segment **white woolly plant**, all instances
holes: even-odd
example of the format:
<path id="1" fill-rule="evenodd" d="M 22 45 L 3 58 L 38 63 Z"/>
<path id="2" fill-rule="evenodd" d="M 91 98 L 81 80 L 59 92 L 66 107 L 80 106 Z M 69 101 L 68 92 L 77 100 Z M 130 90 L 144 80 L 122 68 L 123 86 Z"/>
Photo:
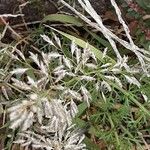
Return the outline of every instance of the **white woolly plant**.
<path id="1" fill-rule="evenodd" d="M 121 16 L 121 12 L 116 3 L 115 0 L 111 0 L 111 4 L 115 8 L 118 19 L 124 29 L 129 42 L 119 38 L 104 25 L 101 18 L 92 7 L 88 0 L 78 0 L 81 5 L 91 16 L 96 22 L 92 22 L 86 17 L 67 4 L 64 0 L 59 0 L 87 23 L 103 33 L 103 34 L 110 43 L 117 57 L 117 61 L 115 65 L 104 59 L 106 58 L 107 48 L 104 49 L 102 60 L 103 59 L 105 63 L 100 62 L 89 47 L 88 43 L 84 49 L 77 46 L 73 40 L 67 53 L 64 50 L 60 40 L 55 33 L 52 33 L 52 39 L 43 33 L 40 38 L 50 46 L 47 53 L 43 52 L 43 51 L 36 53 L 29 51 L 27 59 L 22 51 L 15 48 L 13 48 L 12 52 L 8 51 L 7 54 L 16 64 L 18 63 L 20 67 L 12 69 L 8 77 L 8 84 L 9 82 L 9 77 L 11 81 L 11 85 L 8 91 L 3 85 L 1 88 L 2 93 L 7 100 L 9 100 L 9 91 L 17 90 L 21 96 L 21 100 L 15 100 L 13 105 L 8 107 L 7 112 L 9 113 L 10 127 L 13 130 L 19 129 L 19 132 L 15 138 L 14 144 L 20 144 L 27 149 L 32 146 L 34 149 L 51 150 L 85 150 L 86 146 L 83 141 L 85 137 L 83 131 L 78 129 L 73 123 L 74 118 L 78 112 L 78 104 L 84 102 L 89 107 L 90 107 L 95 93 L 101 96 L 102 100 L 107 101 L 107 97 L 113 90 L 114 86 L 122 90 L 125 83 L 134 84 L 139 89 L 141 85 L 138 79 L 134 76 L 139 70 L 128 65 L 128 56 L 121 56 L 117 48 L 116 41 L 123 45 L 126 48 L 135 53 L 141 65 L 142 71 L 149 77 L 148 69 L 149 61 L 149 52 L 139 48 L 135 45 L 130 35 L 128 27 L 125 23 Z M 4 71 L 0 69 L 0 75 L 5 76 Z M 145 101 L 147 101 L 147 96 L 141 92 Z M 9 15 L 2 15 L 7 17 L 13 15 L 7 14 Z M 16 15 L 12 16 L 16 18 Z"/>
<path id="2" fill-rule="evenodd" d="M 37 54 L 30 52 L 30 61 L 20 58 L 19 59 L 17 55 L 12 58 L 17 58 L 16 61 L 20 61 L 33 62 L 38 66 L 35 68 L 28 63 L 28 67 L 20 68 L 15 69 L 11 71 L 11 75 L 25 76 L 27 80 L 22 80 L 12 77 L 11 78 L 12 82 L 12 86 L 22 91 L 26 91 L 28 93 L 22 101 L 18 101 L 14 103 L 14 105 L 9 108 L 8 107 L 8 111 L 11 123 L 10 128 L 14 130 L 20 127 L 20 132 L 16 138 L 16 141 L 13 143 L 20 144 L 27 148 L 31 146 L 35 148 L 41 147 L 42 149 L 51 150 L 55 149 L 60 150 L 62 149 L 67 150 L 73 149 L 74 150 L 82 150 L 87 147 L 83 143 L 84 136 L 81 130 L 77 130 L 76 125 L 70 129 L 70 127 L 72 124 L 72 120 L 78 112 L 77 103 L 84 101 L 89 108 L 92 101 L 92 96 L 93 90 L 101 94 L 105 102 L 107 100 L 105 94 L 111 92 L 112 88 L 112 82 L 118 86 L 118 87 L 123 88 L 123 84 L 120 79 L 120 76 L 124 77 L 125 80 L 131 84 L 134 84 L 140 87 L 140 83 L 134 76 L 123 74 L 121 72 L 123 68 L 123 63 L 118 63 L 114 65 L 108 62 L 109 63 L 104 64 L 98 61 L 96 57 L 90 50 L 88 46 L 83 49 L 79 48 L 73 41 L 70 47 L 70 52 L 71 56 L 67 57 L 63 51 L 63 49 L 60 49 L 55 46 L 55 49 L 51 50 L 47 53 L 41 52 L 41 54 Z M 28 74 L 28 70 L 34 74 L 35 78 L 33 78 Z M 51 38 L 47 37 L 47 42 L 52 46 L 50 40 Z M 54 65 L 50 66 L 54 60 L 55 61 Z M 73 81 L 76 84 L 69 84 Z M 45 40 L 45 35 L 41 37 Z M 142 96 L 146 98 L 146 95 Z"/>
<path id="3" fill-rule="evenodd" d="M 123 84 L 120 79 L 120 76 L 124 77 L 125 80 L 131 84 L 134 84 L 140 87 L 140 83 L 134 76 L 130 76 L 126 74 L 122 74 L 121 72 L 124 66 L 124 62 L 126 62 L 126 58 L 125 56 L 121 63 L 119 62 L 113 65 L 109 62 L 104 64 L 98 61 L 95 55 L 91 51 L 87 45 L 84 49 L 79 48 L 73 41 L 70 47 L 70 57 L 66 56 L 64 51 L 53 44 L 52 40 L 46 35 L 41 35 L 44 41 L 48 42 L 53 48 L 47 53 L 42 52 L 39 54 L 37 54 L 30 52 L 30 61 L 25 59 L 25 57 L 21 51 L 17 55 L 13 54 L 15 61 L 25 61 L 28 65 L 25 67 L 15 69 L 11 71 L 11 76 L 15 75 L 24 76 L 26 77 L 26 80 L 22 80 L 12 77 L 11 78 L 12 82 L 12 86 L 22 91 L 26 91 L 28 93 L 22 101 L 18 101 L 14 103 L 14 105 L 9 108 L 8 107 L 8 111 L 11 123 L 10 128 L 14 130 L 20 128 L 20 133 L 19 133 L 15 142 L 17 145 L 17 143 L 28 148 L 30 146 L 37 148 L 41 147 L 42 149 L 51 150 L 55 149 L 59 150 L 63 149 L 68 150 L 72 149 L 75 150 L 82 150 L 86 148 L 85 144 L 82 143 L 84 136 L 81 130 L 79 130 L 74 126 L 70 128 L 72 125 L 72 120 L 78 112 L 77 103 L 82 101 L 86 103 L 89 108 L 92 101 L 92 92 L 97 90 L 97 93 L 101 93 L 103 99 L 106 101 L 105 93 L 111 92 L 112 88 L 112 82 L 118 86 L 118 87 L 123 88 Z M 36 77 L 32 78 L 28 73 L 29 70 Z M 38 66 L 35 68 L 29 64 L 33 62 Z M 54 37 L 57 43 L 61 44 L 59 38 Z M 104 54 L 103 59 L 105 59 L 106 50 L 105 48 L 103 56 Z M 70 84 L 73 80 L 75 84 Z M 147 97 L 143 93 L 143 97 Z"/>
<path id="4" fill-rule="evenodd" d="M 84 134 L 74 126 L 72 126 L 72 121 L 78 112 L 77 104 L 83 102 L 87 103 L 87 107 L 90 107 L 92 101 L 93 91 L 99 93 L 105 102 L 107 100 L 106 96 L 112 91 L 112 87 L 114 84 L 121 89 L 123 89 L 124 81 L 134 85 L 140 88 L 140 83 L 134 76 L 135 70 L 131 70 L 131 67 L 127 65 L 128 57 L 124 56 L 121 56 L 117 48 L 114 40 L 118 41 L 125 47 L 135 52 L 138 56 L 143 70 L 147 72 L 145 69 L 146 64 L 145 59 L 150 60 L 141 53 L 148 54 L 147 51 L 139 49 L 133 42 L 129 34 L 128 28 L 123 21 L 117 6 L 114 0 L 111 1 L 116 11 L 120 22 L 122 23 L 130 43 L 120 39 L 104 26 L 100 17 L 96 13 L 90 4 L 88 0 L 80 1 L 79 2 L 82 6 L 89 14 L 93 14 L 95 20 L 97 24 L 93 23 L 62 0 L 61 1 L 85 21 L 97 29 L 99 29 L 110 42 L 117 56 L 117 63 L 113 64 L 108 61 L 103 61 L 107 63 L 100 62 L 92 51 L 87 43 L 86 47 L 82 49 L 76 45 L 73 40 L 67 55 L 62 47 L 61 42 L 55 33 L 53 33 L 53 40 L 46 35 L 41 35 L 42 39 L 50 45 L 47 53 L 41 52 L 37 53 L 29 52 L 30 58 L 26 59 L 23 53 L 17 49 L 12 52 L 10 56 L 15 61 L 26 65 L 17 69 L 13 69 L 10 73 L 12 84 L 13 87 L 22 93 L 26 92 L 27 94 L 23 100 L 15 102 L 14 105 L 8 108 L 9 117 L 11 122 L 10 128 L 14 130 L 19 128 L 20 132 L 16 138 L 15 142 L 27 148 L 31 146 L 34 148 L 39 148 L 49 150 L 83 150 L 87 147 L 83 144 Z M 107 48 L 105 48 L 103 54 L 103 59 L 105 59 Z M 142 93 L 144 99 L 147 100 L 147 96 Z M 8 95 L 6 91 L 4 95 Z M 57 42 L 57 45 L 53 44 Z"/>
<path id="5" fill-rule="evenodd" d="M 45 97 L 38 97 L 38 95 L 36 94 L 31 94 L 29 98 L 25 100 L 18 104 L 16 104 L 8 109 L 8 111 L 10 114 L 10 118 L 11 124 L 10 128 L 15 129 L 20 126 L 21 126 L 21 130 L 24 131 L 31 127 L 35 121 L 41 124 L 42 126 L 43 118 L 45 118 L 49 119 L 49 122 L 53 122 L 53 126 L 51 128 L 52 132 L 56 132 L 58 127 L 61 129 L 61 125 L 65 123 L 67 125 L 71 125 L 72 120 L 72 116 L 76 116 L 75 115 L 78 111 L 77 112 L 77 107 L 73 101 L 66 105 L 69 105 L 70 109 L 71 110 L 67 111 L 67 106 L 63 106 L 62 101 L 58 99 L 51 99 L 49 100 Z M 57 128 L 54 124 L 58 124 Z M 53 128 L 56 127 L 56 130 Z"/>
<path id="6" fill-rule="evenodd" d="M 86 150 L 86 145 L 82 143 L 83 140 L 85 136 L 82 133 L 82 131 L 76 129 L 75 131 L 74 127 L 69 127 L 64 124 L 61 128 L 61 129 L 56 132 L 51 132 L 51 129 L 49 128 L 52 126 L 46 127 L 46 131 L 43 126 L 41 130 L 43 131 L 42 135 L 38 134 L 40 133 L 35 133 L 31 131 L 25 131 L 24 133 L 20 133 L 19 136 L 20 139 L 19 139 L 13 143 L 20 144 L 27 148 L 31 145 L 32 145 L 32 147 L 36 149 L 39 148 L 43 150 Z M 47 128 L 48 128 L 50 129 L 49 131 Z"/>
<path id="7" fill-rule="evenodd" d="M 76 104 L 72 101 L 66 105 L 63 105 L 61 100 L 55 99 L 48 100 L 46 97 L 38 97 L 38 95 L 34 94 L 30 95 L 29 100 L 25 100 L 21 103 L 17 105 L 13 106 L 8 109 L 8 111 L 10 114 L 10 121 L 12 122 L 10 128 L 14 129 L 20 126 L 21 127 L 21 131 L 18 135 L 18 139 L 13 143 L 20 144 L 27 149 L 31 146 L 36 149 L 39 148 L 49 150 L 63 150 L 61 149 L 68 150 L 72 149 L 76 150 L 80 150 L 86 148 L 85 144 L 82 144 L 83 138 L 84 140 L 84 135 L 81 130 L 75 129 L 74 125 L 71 126 L 72 122 L 72 119 L 76 114 L 78 112 Z M 39 125 L 34 126 L 33 123 L 37 124 L 41 124 Z M 47 124 L 43 123 L 44 118 L 46 123 Z M 32 131 L 35 130 L 36 132 Z"/>

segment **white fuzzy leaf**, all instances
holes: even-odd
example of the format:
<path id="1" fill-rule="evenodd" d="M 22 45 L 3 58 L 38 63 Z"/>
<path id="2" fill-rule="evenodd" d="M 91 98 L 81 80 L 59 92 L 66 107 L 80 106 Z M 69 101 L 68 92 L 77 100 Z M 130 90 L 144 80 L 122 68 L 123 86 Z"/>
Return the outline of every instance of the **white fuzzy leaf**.
<path id="1" fill-rule="evenodd" d="M 140 82 L 134 77 L 129 77 L 131 76 L 124 75 L 127 81 L 131 84 L 137 85 L 139 88 L 141 86 Z"/>
<path id="2" fill-rule="evenodd" d="M 33 121 L 34 117 L 33 119 L 34 115 L 33 112 L 29 112 L 29 113 L 25 119 L 25 120 L 22 126 L 22 131 L 24 131 L 28 129 L 33 123 Z"/>
<path id="3" fill-rule="evenodd" d="M 55 83 L 59 82 L 61 80 L 65 77 L 66 73 L 66 71 L 62 71 L 60 75 L 59 73 L 59 76 L 56 78 Z"/>
<path id="4" fill-rule="evenodd" d="M 43 40 L 47 42 L 51 45 L 55 46 L 53 42 L 52 43 L 52 39 L 51 41 L 50 38 L 46 35 L 42 35 L 40 36 L 44 39 Z"/>
<path id="5" fill-rule="evenodd" d="M 142 93 L 142 95 L 146 103 L 148 100 L 148 99 L 147 95 L 146 95 Z"/>
<path id="6" fill-rule="evenodd" d="M 5 87 L 6 86 L 1 86 L 1 88 L 2 92 L 7 100 L 9 100 L 9 97 L 7 93 L 8 93 Z"/>
<path id="7" fill-rule="evenodd" d="M 48 54 L 47 54 L 43 52 L 42 53 L 43 60 L 47 67 L 48 67 L 50 59 L 49 58 Z"/>
<path id="8" fill-rule="evenodd" d="M 26 72 L 29 68 L 18 68 L 16 69 L 15 69 L 9 73 L 13 74 L 22 74 Z"/>
<path id="9" fill-rule="evenodd" d="M 76 48 L 75 55 L 76 53 L 76 57 L 77 65 L 80 61 L 81 55 L 81 50 L 78 48 Z"/>
<path id="10" fill-rule="evenodd" d="M 69 94 L 73 97 L 71 98 L 74 98 L 78 100 L 81 100 L 82 99 L 81 95 L 77 92 L 73 90 L 68 89 L 66 90 L 65 90 L 63 94 L 67 94 L 65 95 Z"/>
<path id="11" fill-rule="evenodd" d="M 103 99 L 106 103 L 106 98 L 103 92 L 101 92 L 102 94 Z"/>
<path id="12" fill-rule="evenodd" d="M 89 76 L 84 75 L 79 78 L 82 80 L 90 81 L 94 81 L 97 80 L 93 77 L 91 77 Z"/>
<path id="13" fill-rule="evenodd" d="M 64 65 L 61 65 L 57 67 L 52 71 L 57 72 L 63 69 L 64 67 Z"/>
<path id="14" fill-rule="evenodd" d="M 81 86 L 81 93 L 82 91 L 84 101 L 87 103 L 88 107 L 90 107 L 90 103 L 89 100 L 91 100 L 91 95 L 88 91 L 84 86 Z"/>
<path id="15" fill-rule="evenodd" d="M 66 76 L 67 75 L 71 77 L 75 77 L 76 75 L 74 73 L 70 72 L 66 72 Z"/>
<path id="16" fill-rule="evenodd" d="M 48 53 L 48 55 L 49 59 L 53 58 L 57 58 L 61 56 L 59 53 L 55 52 L 50 52 L 52 53 Z"/>
<path id="17" fill-rule="evenodd" d="M 11 129 L 15 129 L 19 127 L 20 125 L 21 127 L 22 122 L 26 119 L 27 113 L 27 111 L 24 111 L 22 115 L 21 114 L 20 118 L 17 119 L 12 122 L 10 126 Z"/>
<path id="18" fill-rule="evenodd" d="M 61 49 L 61 42 L 59 38 L 58 38 L 54 32 L 52 32 L 52 33 L 57 44 Z"/>
<path id="19" fill-rule="evenodd" d="M 29 84 L 33 86 L 37 87 L 37 86 L 34 80 L 29 76 L 27 76 L 28 81 L 28 85 Z"/>
<path id="20" fill-rule="evenodd" d="M 24 54 L 19 50 L 17 49 L 15 50 L 20 57 L 24 60 L 25 60 Z"/>
<path id="21" fill-rule="evenodd" d="M 39 67 L 40 67 L 40 63 L 38 57 L 38 55 L 36 54 L 31 53 L 33 52 L 28 52 L 30 53 L 30 57 L 38 66 Z"/>
<path id="22" fill-rule="evenodd" d="M 21 144 L 25 142 L 25 140 L 19 139 L 18 140 L 13 142 L 13 143 L 17 144 Z"/>
<path id="23" fill-rule="evenodd" d="M 14 78 L 11 78 L 12 82 L 13 80 L 13 85 L 14 85 L 23 90 L 31 90 L 31 87 L 25 83 Z"/>
<path id="24" fill-rule="evenodd" d="M 97 69 L 97 66 L 94 64 L 90 63 L 86 63 L 85 66 L 87 66 L 89 68 L 93 69 Z"/>
<path id="25" fill-rule="evenodd" d="M 71 62 L 68 58 L 64 57 L 63 58 L 64 63 L 71 71 L 71 69 L 73 66 Z"/>
<path id="26" fill-rule="evenodd" d="M 111 90 L 111 86 L 105 81 L 102 81 L 101 83 L 101 87 L 107 88 L 107 89 L 110 93 L 112 89 Z"/>
<path id="27" fill-rule="evenodd" d="M 103 59 L 107 56 L 106 55 L 108 50 L 108 48 L 105 48 L 103 52 L 102 60 Z"/>
<path id="28" fill-rule="evenodd" d="M 106 68 L 112 65 L 112 63 L 107 63 L 105 64 L 104 64 L 100 67 L 102 68 Z"/>
<path id="29" fill-rule="evenodd" d="M 74 41 L 72 41 L 71 45 L 71 49 L 72 57 L 76 49 L 76 45 Z"/>
<path id="30" fill-rule="evenodd" d="M 78 112 L 78 108 L 74 101 L 72 99 L 70 103 L 70 109 L 71 115 L 74 119 L 75 116 Z"/>
<path id="31" fill-rule="evenodd" d="M 115 81 L 122 89 L 123 86 L 120 79 L 116 77 L 115 76 Z"/>

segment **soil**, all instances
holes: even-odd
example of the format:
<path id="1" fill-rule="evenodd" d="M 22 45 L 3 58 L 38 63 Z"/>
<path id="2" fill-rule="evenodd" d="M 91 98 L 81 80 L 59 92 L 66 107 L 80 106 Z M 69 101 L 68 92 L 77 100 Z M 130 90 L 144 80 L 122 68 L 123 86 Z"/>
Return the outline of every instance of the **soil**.
<path id="1" fill-rule="evenodd" d="M 68 9 L 69 8 L 64 7 L 63 8 L 61 3 L 59 3 L 59 0 L 28 0 L 30 1 L 24 0 L 0 0 L 0 14 L 20 14 L 20 13 L 24 14 L 24 17 L 10 18 L 5 18 L 6 22 L 9 22 L 10 25 L 25 25 L 25 21 L 27 23 L 35 24 L 32 22 L 41 21 L 46 15 L 58 13 L 60 11 L 71 13 L 73 12 Z M 94 8 L 97 12 L 99 14 L 104 14 L 106 13 L 110 5 L 110 1 L 102 0 L 89 0 Z M 7 43 L 9 43 L 14 38 L 10 35 L 12 34 L 8 31 L 7 31 L 4 38 L 3 37 L 2 42 Z M 18 27 L 14 30 L 19 30 L 16 32 L 18 32 L 24 37 L 26 33 L 27 32 L 24 32 L 27 28 L 25 26 L 22 28 L 18 28 Z M 77 9 L 79 7 L 80 9 L 80 5 L 78 3 L 78 1 L 74 1 L 76 2 Z M 0 20 L 0 26 L 3 26 L 4 24 L 2 20 Z M 59 8 L 62 7 L 62 9 Z M 23 31 L 23 35 L 22 34 Z"/>
<path id="2" fill-rule="evenodd" d="M 25 0 L 0 0 L 0 14 L 6 14 L 10 13 L 13 14 L 17 14 L 21 13 L 24 14 L 24 18 L 25 22 L 27 22 L 40 21 L 45 15 L 57 13 L 58 11 L 56 7 L 53 3 L 48 0 L 31 0 L 31 2 L 26 4 L 25 6 L 20 6 L 25 4 Z M 22 18 L 20 17 L 15 18 L 11 19 L 10 23 L 13 24 L 21 23 L 22 22 Z"/>
<path id="3" fill-rule="evenodd" d="M 24 6 L 20 6 L 23 5 L 26 3 L 26 0 L 0 0 L 0 14 L 9 14 L 7 13 L 14 14 L 23 13 L 24 15 L 24 21 L 27 22 L 40 21 L 45 15 L 57 13 L 58 12 L 57 5 L 58 0 L 52 1 L 54 0 L 32 0 Z M 110 5 L 110 1 L 102 0 L 90 0 L 91 3 L 94 8 L 97 12 L 98 14 L 102 14 L 103 13 L 107 10 Z M 22 23 L 23 19 L 20 17 L 16 17 L 18 18 L 14 18 L 10 20 L 9 20 L 11 24 L 15 24 Z M 69 12 L 71 12 L 66 8 L 65 7 L 64 11 Z M 22 12 L 19 11 L 21 10 Z"/>
<path id="4" fill-rule="evenodd" d="M 110 6 L 110 0 L 90 0 L 91 3 L 93 7 L 97 12 L 99 14 L 103 14 L 107 11 Z"/>

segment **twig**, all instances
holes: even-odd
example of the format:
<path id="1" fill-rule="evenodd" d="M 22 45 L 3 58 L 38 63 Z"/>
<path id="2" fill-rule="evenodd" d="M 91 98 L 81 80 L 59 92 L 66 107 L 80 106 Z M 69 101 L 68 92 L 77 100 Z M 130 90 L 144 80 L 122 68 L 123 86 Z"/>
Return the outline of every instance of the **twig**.
<path id="1" fill-rule="evenodd" d="M 8 27 L 8 24 L 6 24 L 4 29 L 1 35 L 0 36 L 0 40 L 4 37 Z"/>
<path id="2" fill-rule="evenodd" d="M 24 14 L 15 14 L 17 15 L 9 14 L 0 14 L 0 17 L 15 17 L 24 16 Z"/>
<path id="3" fill-rule="evenodd" d="M 3 17 L 1 17 L 1 19 L 6 26 L 7 24 L 7 28 L 11 31 L 14 36 L 14 38 L 15 40 L 20 41 L 20 40 L 24 42 L 24 43 L 29 45 L 35 50 L 40 53 L 39 49 L 32 45 L 27 41 L 20 36 L 11 26 L 7 23 Z M 16 38 L 15 39 L 15 37 L 16 37 Z"/>
<path id="4" fill-rule="evenodd" d="M 40 21 L 34 21 L 32 22 L 28 22 L 26 23 L 27 27 L 28 25 L 32 25 L 37 24 L 42 22 Z M 16 28 L 21 27 L 26 25 L 23 23 L 21 24 L 17 24 L 12 26 L 12 28 Z"/>
<path id="5" fill-rule="evenodd" d="M 22 12 L 22 7 L 25 7 L 28 3 L 29 5 L 29 1 L 28 1 L 24 3 L 20 5 L 19 6 L 19 10 L 21 14 Z M 25 27 L 26 27 L 27 31 L 28 29 L 28 28 L 26 24 L 25 20 L 23 16 L 21 16 L 23 22 Z"/>
<path id="6" fill-rule="evenodd" d="M 146 150 L 150 150 L 150 147 L 147 143 L 143 137 L 142 133 L 139 133 L 140 136 L 145 146 L 145 148 Z"/>
<path id="7" fill-rule="evenodd" d="M 143 20 L 145 20 L 150 19 L 150 15 L 145 15 L 144 17 L 143 15 Z"/>

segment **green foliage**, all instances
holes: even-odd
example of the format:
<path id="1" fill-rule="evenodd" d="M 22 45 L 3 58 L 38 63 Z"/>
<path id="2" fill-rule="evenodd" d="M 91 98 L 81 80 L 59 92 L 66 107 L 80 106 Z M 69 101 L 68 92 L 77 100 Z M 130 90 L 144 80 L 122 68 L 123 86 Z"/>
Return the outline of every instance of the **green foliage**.
<path id="1" fill-rule="evenodd" d="M 133 82 L 132 84 L 125 79 L 124 75 L 133 76 L 121 68 L 119 73 L 115 73 L 111 70 L 116 63 L 112 50 L 112 48 L 103 36 L 100 36 L 94 32 L 81 21 L 77 18 L 72 16 L 59 14 L 47 15 L 43 20 L 43 22 L 60 22 L 64 24 L 70 23 L 71 27 L 65 28 L 65 32 L 60 30 L 64 27 L 58 29 L 50 28 L 41 23 L 38 29 L 32 32 L 31 36 L 32 42 L 37 48 L 36 50 L 32 47 L 30 51 L 37 54 L 41 64 L 42 60 L 42 53 L 48 53 L 52 51 L 58 52 L 64 56 L 75 66 L 77 66 L 75 56 L 71 54 L 70 49 L 71 41 L 73 41 L 79 49 L 83 50 L 89 48 L 96 58 L 97 69 L 93 69 L 83 66 L 79 69 L 79 73 L 77 77 L 65 77 L 58 83 L 68 88 L 79 91 L 81 86 L 84 85 L 92 96 L 89 107 L 85 101 L 74 101 L 77 103 L 78 111 L 77 116 L 73 119 L 73 123 L 79 128 L 82 129 L 86 137 L 84 140 L 88 150 L 96 150 L 103 149 L 103 144 L 105 149 L 112 150 L 132 150 L 136 145 L 137 149 L 142 150 L 144 145 L 143 138 L 145 136 L 149 136 L 150 132 L 149 128 L 150 126 L 150 81 L 149 77 L 145 77 L 141 71 L 137 74 L 136 79 L 140 81 L 141 85 L 139 88 Z M 0 62 L 1 60 L 0 68 L 0 87 L 5 87 L 9 92 L 9 87 L 11 90 L 8 100 L 3 93 L 0 97 L 2 101 L 0 105 L 0 115 L 5 113 L 7 107 L 22 101 L 22 99 L 26 98 L 30 91 L 23 90 L 12 84 L 10 72 L 15 68 L 29 68 L 24 75 L 12 75 L 17 79 L 24 82 L 27 82 L 27 76 L 31 78 L 35 81 L 39 78 L 43 76 L 35 63 L 29 58 L 29 51 L 29 47 L 21 47 L 21 51 L 26 58 L 24 61 L 23 58 L 16 60 L 12 56 L 14 48 L 16 48 L 16 43 L 8 45 L 0 50 Z M 39 93 L 39 89 L 34 88 L 31 90 L 42 97 L 46 95 L 49 99 L 59 97 L 61 92 L 55 90 L 51 90 L 51 84 L 55 85 L 53 74 L 53 69 L 57 67 L 58 63 L 56 58 L 48 64 L 48 81 Z M 6 149 L 12 149 L 13 141 L 16 139 L 18 130 L 10 131 L 9 127 L 11 123 L 6 116 L 6 124 L 0 128 L 0 133 L 2 129 L 6 129 L 7 133 L 5 135 L 2 131 L 2 135 L 4 136 Z M 139 45 L 148 48 L 149 44 L 141 33 L 141 29 L 136 32 L 137 37 L 134 41 Z M 139 5 L 147 11 L 150 9 L 149 0 L 136 0 Z M 102 83 L 102 81 L 107 82 L 111 89 L 105 88 L 99 85 L 100 89 L 96 90 L 96 83 L 98 82 Z M 85 75 L 96 78 L 94 81 L 86 81 L 79 79 L 80 75 Z M 47 35 L 55 45 L 51 45 L 43 40 L 40 35 L 44 34 Z M 80 28 L 82 31 L 86 31 L 86 36 L 79 36 L 77 37 L 74 29 Z M 105 77 L 108 76 L 115 77 L 123 84 L 120 87 L 115 80 L 111 80 Z M 111 63 L 110 67 L 103 68 L 107 69 L 107 72 L 102 72 L 103 70 L 102 66 L 109 63 Z M 103 59 L 103 50 L 106 46 L 108 49 L 108 53 Z M 61 48 L 54 37 L 54 32 L 60 40 L 61 44 Z M 136 15 L 136 19 L 142 16 L 130 10 L 132 16 Z M 131 65 L 135 65 L 137 63 L 131 60 L 135 58 L 131 56 L 130 61 Z M 93 63 L 93 58 L 90 58 L 88 62 Z M 121 54 L 124 55 L 125 49 L 122 49 Z M 69 96 L 66 99 L 69 104 L 70 100 Z M 39 123 L 35 124 L 34 131 Z M 148 98 L 144 99 L 143 93 Z M 22 57 L 17 53 L 18 58 Z M 11 136 L 7 137 L 8 132 Z M 46 123 L 46 118 L 43 122 Z M 72 68 L 71 71 L 76 70 Z"/>
<path id="2" fill-rule="evenodd" d="M 136 0 L 136 1 L 139 5 L 141 7 L 146 10 L 150 12 L 150 0 Z"/>
<path id="3" fill-rule="evenodd" d="M 47 16 L 43 19 L 42 23 L 43 22 L 50 21 L 57 22 L 61 22 L 65 24 L 66 23 L 77 26 L 83 26 L 83 22 L 79 20 L 79 19 L 75 17 L 70 15 L 69 17 L 69 15 L 59 14 L 52 14 Z"/>

